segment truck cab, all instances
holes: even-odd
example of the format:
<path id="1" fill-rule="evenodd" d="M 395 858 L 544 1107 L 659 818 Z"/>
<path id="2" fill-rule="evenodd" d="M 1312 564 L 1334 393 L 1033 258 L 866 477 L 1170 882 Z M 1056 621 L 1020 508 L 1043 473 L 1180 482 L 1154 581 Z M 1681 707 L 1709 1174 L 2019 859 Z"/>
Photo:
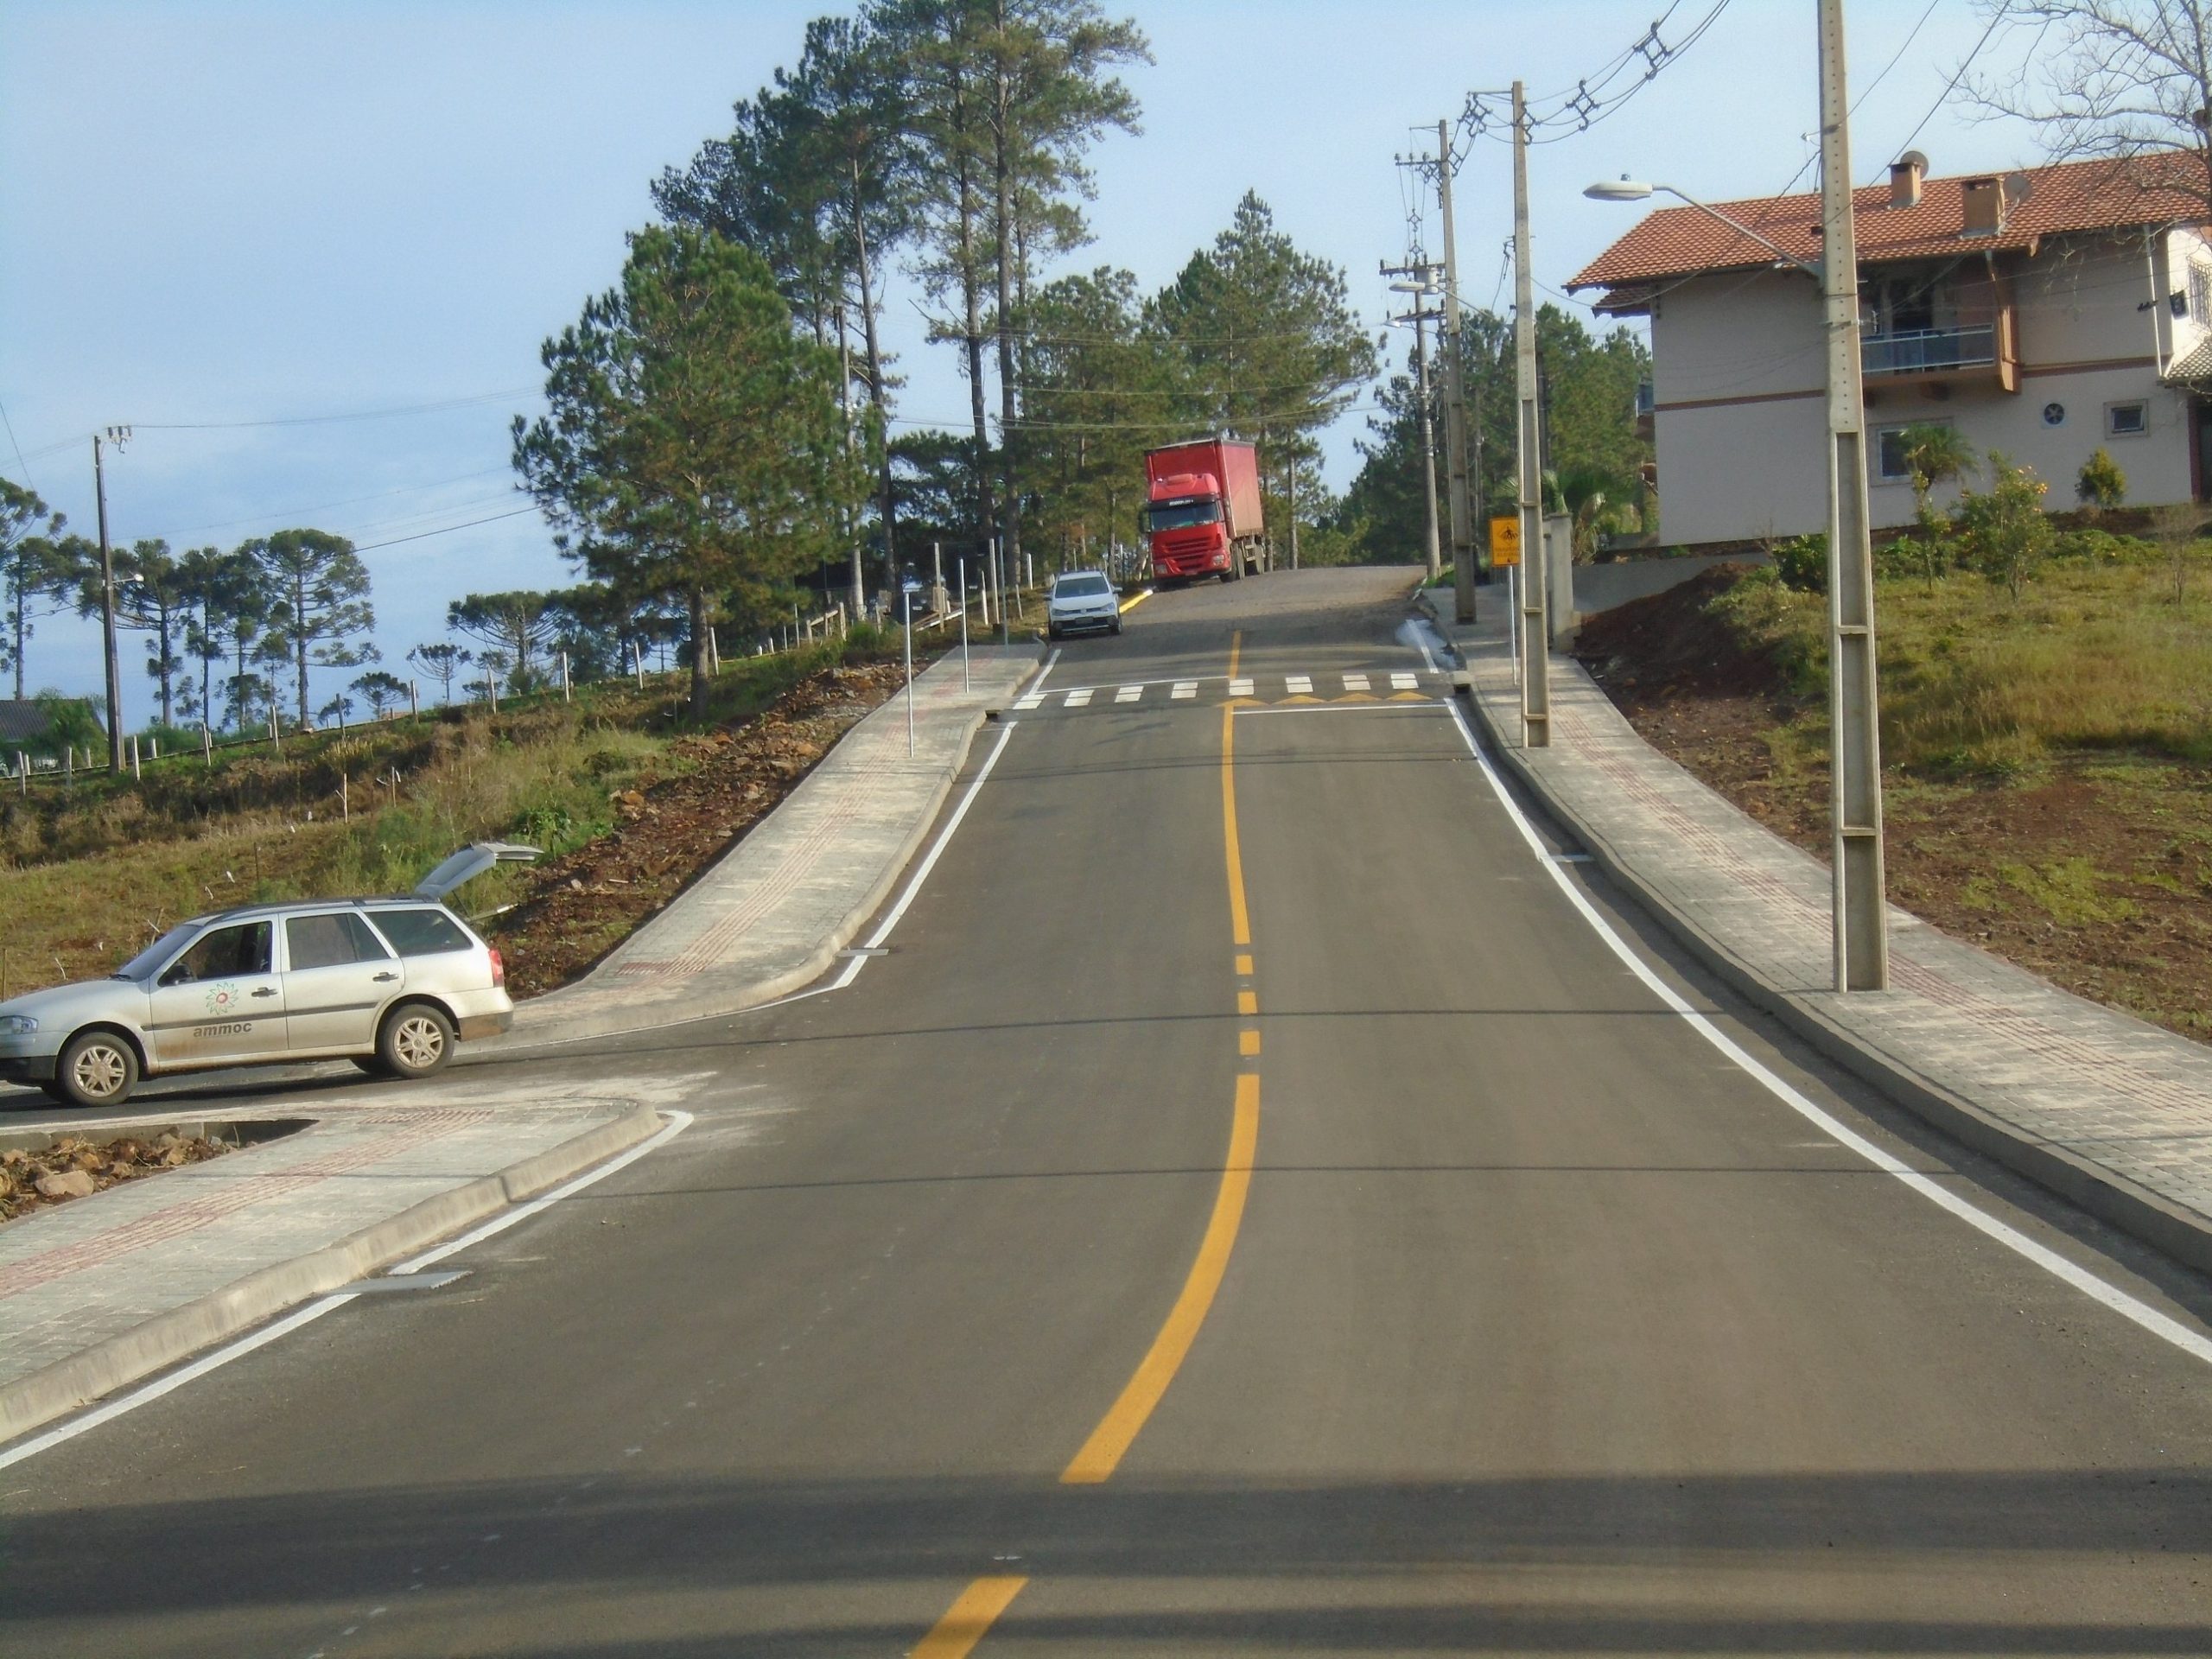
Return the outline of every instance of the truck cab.
<path id="1" fill-rule="evenodd" d="M 1173 580 L 1227 574 L 1231 560 L 1220 482 L 1210 474 L 1181 474 L 1156 480 L 1141 521 L 1151 550 L 1155 575 Z"/>

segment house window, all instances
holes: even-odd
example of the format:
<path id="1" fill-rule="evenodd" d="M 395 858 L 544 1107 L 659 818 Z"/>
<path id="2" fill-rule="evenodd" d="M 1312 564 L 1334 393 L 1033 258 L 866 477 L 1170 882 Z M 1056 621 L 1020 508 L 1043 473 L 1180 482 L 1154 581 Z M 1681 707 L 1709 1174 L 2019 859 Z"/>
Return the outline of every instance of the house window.
<path id="1" fill-rule="evenodd" d="M 2105 409 L 2107 435 L 2112 436 L 2141 435 L 2147 431 L 2147 404 L 2141 400 L 2106 404 Z"/>
<path id="2" fill-rule="evenodd" d="M 1877 433 L 1877 474 L 1879 480 L 1886 482 L 1910 482 L 1911 474 L 1905 460 L 1906 435 L 1916 428 L 1949 427 L 1952 423 L 1946 421 L 1924 421 L 1909 424 L 1878 428 Z"/>
<path id="3" fill-rule="evenodd" d="M 2190 313 L 2201 322 L 2212 321 L 2212 265 L 2192 262 L 2190 267 L 2187 305 Z"/>

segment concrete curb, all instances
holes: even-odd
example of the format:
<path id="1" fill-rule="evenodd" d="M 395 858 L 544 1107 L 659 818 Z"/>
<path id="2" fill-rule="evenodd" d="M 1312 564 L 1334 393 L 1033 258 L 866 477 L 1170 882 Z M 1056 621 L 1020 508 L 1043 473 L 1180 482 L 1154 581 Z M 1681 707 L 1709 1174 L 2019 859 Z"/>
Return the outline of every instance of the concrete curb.
<path id="1" fill-rule="evenodd" d="M 1596 827 L 1570 809 L 1504 737 L 1471 686 L 1462 691 L 1492 750 L 1554 818 L 1573 833 L 1597 864 L 1718 978 L 1821 1053 L 1937 1129 L 2199 1272 L 2212 1272 L 2212 1218 L 2202 1217 L 2064 1147 L 2035 1138 L 1920 1073 L 1910 1062 L 1836 1025 L 1801 997 L 1769 983 L 1642 876 Z"/>
<path id="2" fill-rule="evenodd" d="M 0 1387 L 0 1441 L 8 1441 L 321 1294 L 337 1290 L 394 1260 L 420 1250 L 516 1203 L 522 1202 L 649 1138 L 662 1127 L 658 1111 L 642 1104 L 622 1117 L 600 1125 L 495 1173 L 476 1179 L 302 1256 L 263 1268 L 62 1361 Z"/>
<path id="3" fill-rule="evenodd" d="M 512 1053 L 595 1038 L 628 1034 L 740 1013 L 800 989 L 822 976 L 894 890 L 929 834 L 965 766 L 976 733 L 989 716 L 981 709 L 969 715 L 954 760 L 931 789 L 927 804 L 879 877 L 817 946 L 797 964 L 766 976 L 684 997 L 679 1012 L 664 1004 L 562 1014 L 558 1035 L 530 1033 L 518 1030 L 470 1046 L 456 1057 Z M 533 1002 L 551 1009 L 550 999 L 588 983 L 588 979 Z"/>

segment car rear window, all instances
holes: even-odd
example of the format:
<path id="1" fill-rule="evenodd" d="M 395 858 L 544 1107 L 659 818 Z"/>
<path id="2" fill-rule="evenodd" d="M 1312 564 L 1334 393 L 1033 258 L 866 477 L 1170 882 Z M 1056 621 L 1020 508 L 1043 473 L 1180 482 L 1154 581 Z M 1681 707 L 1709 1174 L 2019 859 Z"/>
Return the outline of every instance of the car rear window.
<path id="1" fill-rule="evenodd" d="M 471 949 L 474 943 L 448 913 L 437 908 L 374 909 L 369 913 L 378 927 L 402 957 L 416 957 Z"/>
<path id="2" fill-rule="evenodd" d="M 1111 591 L 1103 577 L 1093 575 L 1064 577 L 1055 585 L 1054 594 L 1058 597 L 1094 597 Z"/>
<path id="3" fill-rule="evenodd" d="M 360 917 L 346 911 L 291 917 L 285 923 L 289 969 L 299 970 L 388 959 L 389 952 Z"/>

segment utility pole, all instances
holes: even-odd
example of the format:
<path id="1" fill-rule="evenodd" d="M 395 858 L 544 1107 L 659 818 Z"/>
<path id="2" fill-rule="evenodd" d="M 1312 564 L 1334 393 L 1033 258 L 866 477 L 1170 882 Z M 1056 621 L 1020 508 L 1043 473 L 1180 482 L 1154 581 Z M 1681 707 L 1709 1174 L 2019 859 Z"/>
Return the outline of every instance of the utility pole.
<path id="1" fill-rule="evenodd" d="M 98 528 L 102 582 L 102 611 L 111 774 L 120 778 L 124 767 L 121 683 L 116 610 L 116 583 L 105 505 L 101 435 L 94 434 L 92 442 L 95 467 Z M 129 427 L 109 427 L 105 437 L 119 448 L 130 439 Z"/>
<path id="2" fill-rule="evenodd" d="M 1425 325 L 1429 313 L 1418 308 L 1414 313 L 1416 338 L 1415 359 L 1425 488 L 1426 542 L 1425 547 L 1427 579 L 1433 582 L 1441 574 L 1431 397 L 1425 342 Z"/>
<path id="3" fill-rule="evenodd" d="M 1444 362 L 1446 432 L 1451 539 L 1455 575 L 1454 601 L 1455 620 L 1469 625 L 1477 620 L 1475 534 L 1469 488 L 1459 285 L 1458 282 L 1452 188 L 1452 171 L 1448 123 L 1440 119 L 1438 124 L 1438 175 L 1444 263 L 1444 319 L 1440 327 L 1439 350 Z"/>
<path id="4" fill-rule="evenodd" d="M 1827 340 L 1828 503 L 1834 970 L 1837 992 L 1887 988 L 1888 959 L 1872 563 L 1865 442 L 1855 232 L 1849 157 L 1847 94 L 1842 0 L 1819 0 L 1824 306 Z"/>
<path id="5" fill-rule="evenodd" d="M 1523 82 L 1512 83 L 1514 175 L 1518 513 L 1522 541 L 1521 626 L 1525 667 L 1522 680 L 1523 745 L 1528 748 L 1548 747 L 1548 639 L 1547 554 L 1543 544 L 1541 471 L 1541 443 L 1528 191 L 1528 131 Z"/>
<path id="6" fill-rule="evenodd" d="M 1391 284 L 1393 290 L 1414 294 L 1414 308 L 1406 316 L 1391 318 L 1393 323 L 1412 322 L 1416 331 L 1415 364 L 1425 489 L 1426 542 L 1425 546 L 1427 579 L 1433 582 L 1440 573 L 1440 533 L 1438 522 L 1432 399 L 1426 346 L 1425 324 L 1442 314 L 1423 308 L 1422 298 L 1436 292 L 1436 279 L 1442 267 L 1425 262 L 1402 267 L 1382 267 L 1382 274 L 1409 279 Z"/>

